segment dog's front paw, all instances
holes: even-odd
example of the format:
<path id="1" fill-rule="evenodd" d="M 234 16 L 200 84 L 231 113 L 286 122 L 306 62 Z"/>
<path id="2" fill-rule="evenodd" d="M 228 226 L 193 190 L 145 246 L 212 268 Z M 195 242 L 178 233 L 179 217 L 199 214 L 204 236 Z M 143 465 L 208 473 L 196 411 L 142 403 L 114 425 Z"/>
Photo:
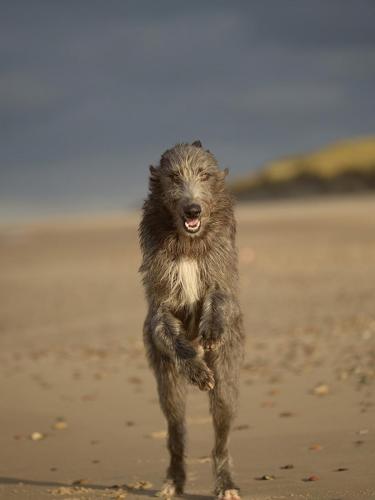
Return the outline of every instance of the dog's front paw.
<path id="1" fill-rule="evenodd" d="M 213 329 L 214 330 L 206 331 L 201 331 L 200 334 L 200 344 L 204 350 L 205 351 L 213 351 L 217 349 L 222 345 L 223 341 L 223 335 L 219 332 L 218 332 Z"/>
<path id="2" fill-rule="evenodd" d="M 190 382 L 194 385 L 198 386 L 200 390 L 207 391 L 212 390 L 215 385 L 215 381 L 213 372 L 209 369 L 205 362 L 201 360 L 195 360 L 189 364 L 187 372 L 187 376 Z"/>
<path id="3" fill-rule="evenodd" d="M 222 337 L 214 338 L 216 337 L 207 337 L 209 338 L 202 337 L 201 342 L 201 346 L 203 347 L 204 351 L 212 351 L 216 350 L 223 344 L 223 340 Z"/>
<path id="4" fill-rule="evenodd" d="M 205 391 L 209 391 L 214 389 L 215 385 L 215 381 L 213 372 L 207 367 L 206 369 L 201 371 L 198 376 L 197 379 L 197 384 L 200 390 Z"/>

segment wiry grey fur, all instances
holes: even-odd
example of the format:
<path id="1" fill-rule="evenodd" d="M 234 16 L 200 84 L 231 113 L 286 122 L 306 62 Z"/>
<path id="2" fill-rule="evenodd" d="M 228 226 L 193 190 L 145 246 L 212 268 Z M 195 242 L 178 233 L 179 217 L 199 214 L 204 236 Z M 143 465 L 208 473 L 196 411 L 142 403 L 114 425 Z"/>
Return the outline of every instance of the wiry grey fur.
<path id="1" fill-rule="evenodd" d="M 170 463 L 162 495 L 169 497 L 183 492 L 185 480 L 184 451 L 186 382 L 208 391 L 215 434 L 215 443 L 212 456 L 215 476 L 215 491 L 219 498 L 237 500 L 238 491 L 231 478 L 228 438 L 237 403 L 239 371 L 243 354 L 243 333 L 242 318 L 237 296 L 238 273 L 235 240 L 236 229 L 232 199 L 225 186 L 226 171 L 220 171 L 215 157 L 197 141 L 192 144 L 179 144 L 164 153 L 158 166 L 150 168 L 150 191 L 143 208 L 143 215 L 139 230 L 143 258 L 141 269 L 149 308 L 144 327 L 144 340 L 149 361 L 156 377 L 161 407 L 168 421 L 168 446 L 170 453 Z M 184 211 L 192 202 L 201 206 L 200 229 L 196 234 L 188 233 L 184 227 Z"/>

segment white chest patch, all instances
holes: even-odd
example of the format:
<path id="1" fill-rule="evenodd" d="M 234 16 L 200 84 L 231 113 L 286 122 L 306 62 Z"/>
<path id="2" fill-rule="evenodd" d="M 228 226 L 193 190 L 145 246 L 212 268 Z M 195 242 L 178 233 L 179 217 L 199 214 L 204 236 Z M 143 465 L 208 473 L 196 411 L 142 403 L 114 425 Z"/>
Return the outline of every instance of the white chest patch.
<path id="1" fill-rule="evenodd" d="M 195 260 L 183 258 L 178 261 L 176 269 L 177 273 L 176 279 L 177 283 L 181 290 L 183 299 L 186 303 L 191 304 L 195 303 L 199 298 L 201 285 L 200 280 L 200 276 L 197 262 Z"/>

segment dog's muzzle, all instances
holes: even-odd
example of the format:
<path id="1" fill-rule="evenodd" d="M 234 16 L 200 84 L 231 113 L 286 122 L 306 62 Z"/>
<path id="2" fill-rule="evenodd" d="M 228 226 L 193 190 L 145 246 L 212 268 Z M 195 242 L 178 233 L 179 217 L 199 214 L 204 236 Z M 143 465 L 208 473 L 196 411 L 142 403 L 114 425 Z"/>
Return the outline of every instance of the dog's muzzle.
<path id="1" fill-rule="evenodd" d="M 201 212 L 201 206 L 195 202 L 184 207 L 184 213 L 183 217 L 184 225 L 185 230 L 190 233 L 194 233 L 198 232 L 201 226 L 201 222 L 200 218 Z"/>

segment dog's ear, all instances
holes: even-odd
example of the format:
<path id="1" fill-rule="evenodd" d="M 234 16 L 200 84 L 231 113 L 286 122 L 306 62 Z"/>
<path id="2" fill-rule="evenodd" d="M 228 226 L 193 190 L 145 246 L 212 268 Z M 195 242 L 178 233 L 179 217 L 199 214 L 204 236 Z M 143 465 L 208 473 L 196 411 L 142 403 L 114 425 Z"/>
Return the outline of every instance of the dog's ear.
<path id="1" fill-rule="evenodd" d="M 199 147 L 197 148 L 202 148 L 202 144 L 200 140 L 195 140 L 192 144 L 192 146 Z"/>
<path id="2" fill-rule="evenodd" d="M 159 169 L 155 167 L 152 165 L 150 165 L 149 169 L 150 173 L 149 180 L 150 190 L 154 184 L 158 181 L 159 177 Z"/>
<path id="3" fill-rule="evenodd" d="M 221 180 L 224 180 L 227 175 L 228 175 L 229 171 L 228 167 L 227 169 L 226 167 L 223 171 L 219 171 L 219 176 Z"/>

